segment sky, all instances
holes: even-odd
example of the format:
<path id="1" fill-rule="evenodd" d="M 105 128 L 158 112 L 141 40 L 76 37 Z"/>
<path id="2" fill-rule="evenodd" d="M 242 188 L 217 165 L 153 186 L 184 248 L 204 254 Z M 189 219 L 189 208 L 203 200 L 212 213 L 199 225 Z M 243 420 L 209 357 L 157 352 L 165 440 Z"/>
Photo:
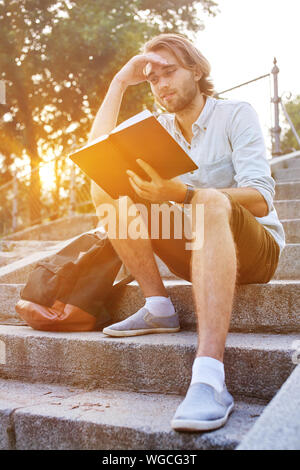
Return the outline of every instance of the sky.
<path id="1" fill-rule="evenodd" d="M 220 12 L 214 17 L 202 16 L 206 28 L 197 34 L 195 44 L 209 61 L 212 68 L 211 73 L 217 92 L 222 91 L 265 74 L 270 73 L 273 67 L 273 60 L 276 56 L 278 69 L 279 96 L 290 91 L 294 97 L 300 93 L 299 27 L 300 17 L 300 0 L 214 0 L 218 3 Z M 225 98 L 238 99 L 250 102 L 258 113 L 268 148 L 271 146 L 269 128 L 273 125 L 271 121 L 271 110 L 273 111 L 270 99 L 273 86 L 269 78 L 266 78 L 221 96 Z"/>

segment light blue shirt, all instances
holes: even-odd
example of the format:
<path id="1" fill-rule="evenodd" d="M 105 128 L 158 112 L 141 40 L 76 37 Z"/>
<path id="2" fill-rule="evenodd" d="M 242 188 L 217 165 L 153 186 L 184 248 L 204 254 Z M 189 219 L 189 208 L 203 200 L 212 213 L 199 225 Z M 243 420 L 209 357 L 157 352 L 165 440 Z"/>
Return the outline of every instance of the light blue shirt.
<path id="1" fill-rule="evenodd" d="M 257 189 L 263 196 L 268 206 L 269 212 L 266 217 L 255 217 L 257 221 L 265 227 L 278 243 L 281 253 L 285 245 L 285 234 L 273 204 L 273 199 L 275 192 L 275 182 L 271 175 L 270 165 L 267 159 L 265 143 L 257 114 L 250 103 L 233 100 L 223 100 L 207 97 L 204 107 L 198 118 L 192 125 L 193 138 L 190 145 L 186 140 L 177 125 L 174 114 L 163 113 L 158 117 L 159 121 L 183 148 L 196 164 L 199 169 L 178 177 L 184 182 L 199 188 L 213 188 L 248 187 Z"/>

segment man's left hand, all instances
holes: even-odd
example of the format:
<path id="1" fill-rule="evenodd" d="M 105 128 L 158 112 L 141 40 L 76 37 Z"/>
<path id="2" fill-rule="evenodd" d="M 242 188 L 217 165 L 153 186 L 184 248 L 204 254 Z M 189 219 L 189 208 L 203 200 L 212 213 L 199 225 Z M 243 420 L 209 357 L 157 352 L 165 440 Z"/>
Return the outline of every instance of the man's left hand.
<path id="1" fill-rule="evenodd" d="M 142 179 L 131 170 L 127 170 L 127 175 L 128 173 L 130 183 L 138 196 L 154 203 L 160 203 L 168 201 L 172 201 L 182 203 L 185 197 L 187 189 L 186 185 L 177 178 L 169 179 L 164 179 L 147 163 L 141 159 L 137 159 L 137 162 L 141 167 L 149 176 L 152 180 L 150 182 Z"/>

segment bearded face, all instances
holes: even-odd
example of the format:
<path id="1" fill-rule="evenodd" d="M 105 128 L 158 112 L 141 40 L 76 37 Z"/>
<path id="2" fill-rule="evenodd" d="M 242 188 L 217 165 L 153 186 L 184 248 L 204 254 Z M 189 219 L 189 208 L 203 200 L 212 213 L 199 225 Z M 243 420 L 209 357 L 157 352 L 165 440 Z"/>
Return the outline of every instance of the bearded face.
<path id="1" fill-rule="evenodd" d="M 172 86 L 173 93 L 168 95 L 163 91 L 161 96 L 155 95 L 156 100 L 160 103 L 161 106 L 171 113 L 177 113 L 185 109 L 190 107 L 194 100 L 199 90 L 197 83 L 191 78 L 189 78 L 180 86 L 178 86 L 175 90 Z"/>
<path id="2" fill-rule="evenodd" d="M 170 113 L 178 113 L 192 106 L 192 104 L 200 90 L 198 85 L 199 75 L 195 72 L 182 67 L 178 62 L 176 58 L 172 53 L 165 49 L 161 49 L 154 51 L 169 63 L 165 66 L 156 65 L 149 63 L 146 68 L 146 75 L 151 87 L 152 92 L 157 102 Z"/>

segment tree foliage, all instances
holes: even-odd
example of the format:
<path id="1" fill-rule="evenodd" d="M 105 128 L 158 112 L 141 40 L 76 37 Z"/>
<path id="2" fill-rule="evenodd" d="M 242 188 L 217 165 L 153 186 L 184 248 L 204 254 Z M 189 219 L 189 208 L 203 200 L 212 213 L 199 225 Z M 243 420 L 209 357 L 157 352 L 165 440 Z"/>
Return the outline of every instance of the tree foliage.
<path id="1" fill-rule="evenodd" d="M 0 105 L 2 114 L 0 124 L 0 154 L 2 158 L 2 172 L 0 171 L 0 185 L 10 178 L 10 165 L 16 156 L 23 158 L 25 152 L 29 157 L 32 171 L 38 167 L 39 163 L 47 158 L 48 149 L 64 154 L 68 153 L 72 145 L 80 146 L 86 139 L 94 116 L 104 97 L 112 77 L 132 56 L 138 53 L 143 43 L 152 36 L 161 32 L 184 32 L 191 35 L 202 28 L 204 16 L 216 14 L 217 4 L 211 0 L 185 1 L 177 0 L 0 0 L 0 78 L 6 82 L 6 105 Z M 143 104 L 151 106 L 152 100 L 147 83 L 129 89 L 126 93 L 120 115 L 122 120 L 142 109 Z M 40 199 L 41 189 L 35 177 L 31 190 Z"/>
<path id="2" fill-rule="evenodd" d="M 294 100 L 286 103 L 285 106 L 287 112 L 299 136 L 300 136 L 300 94 Z M 282 137 L 281 144 L 281 149 L 283 153 L 288 153 L 299 149 L 299 145 L 295 136 L 290 126 L 286 120 L 287 127 Z"/>

